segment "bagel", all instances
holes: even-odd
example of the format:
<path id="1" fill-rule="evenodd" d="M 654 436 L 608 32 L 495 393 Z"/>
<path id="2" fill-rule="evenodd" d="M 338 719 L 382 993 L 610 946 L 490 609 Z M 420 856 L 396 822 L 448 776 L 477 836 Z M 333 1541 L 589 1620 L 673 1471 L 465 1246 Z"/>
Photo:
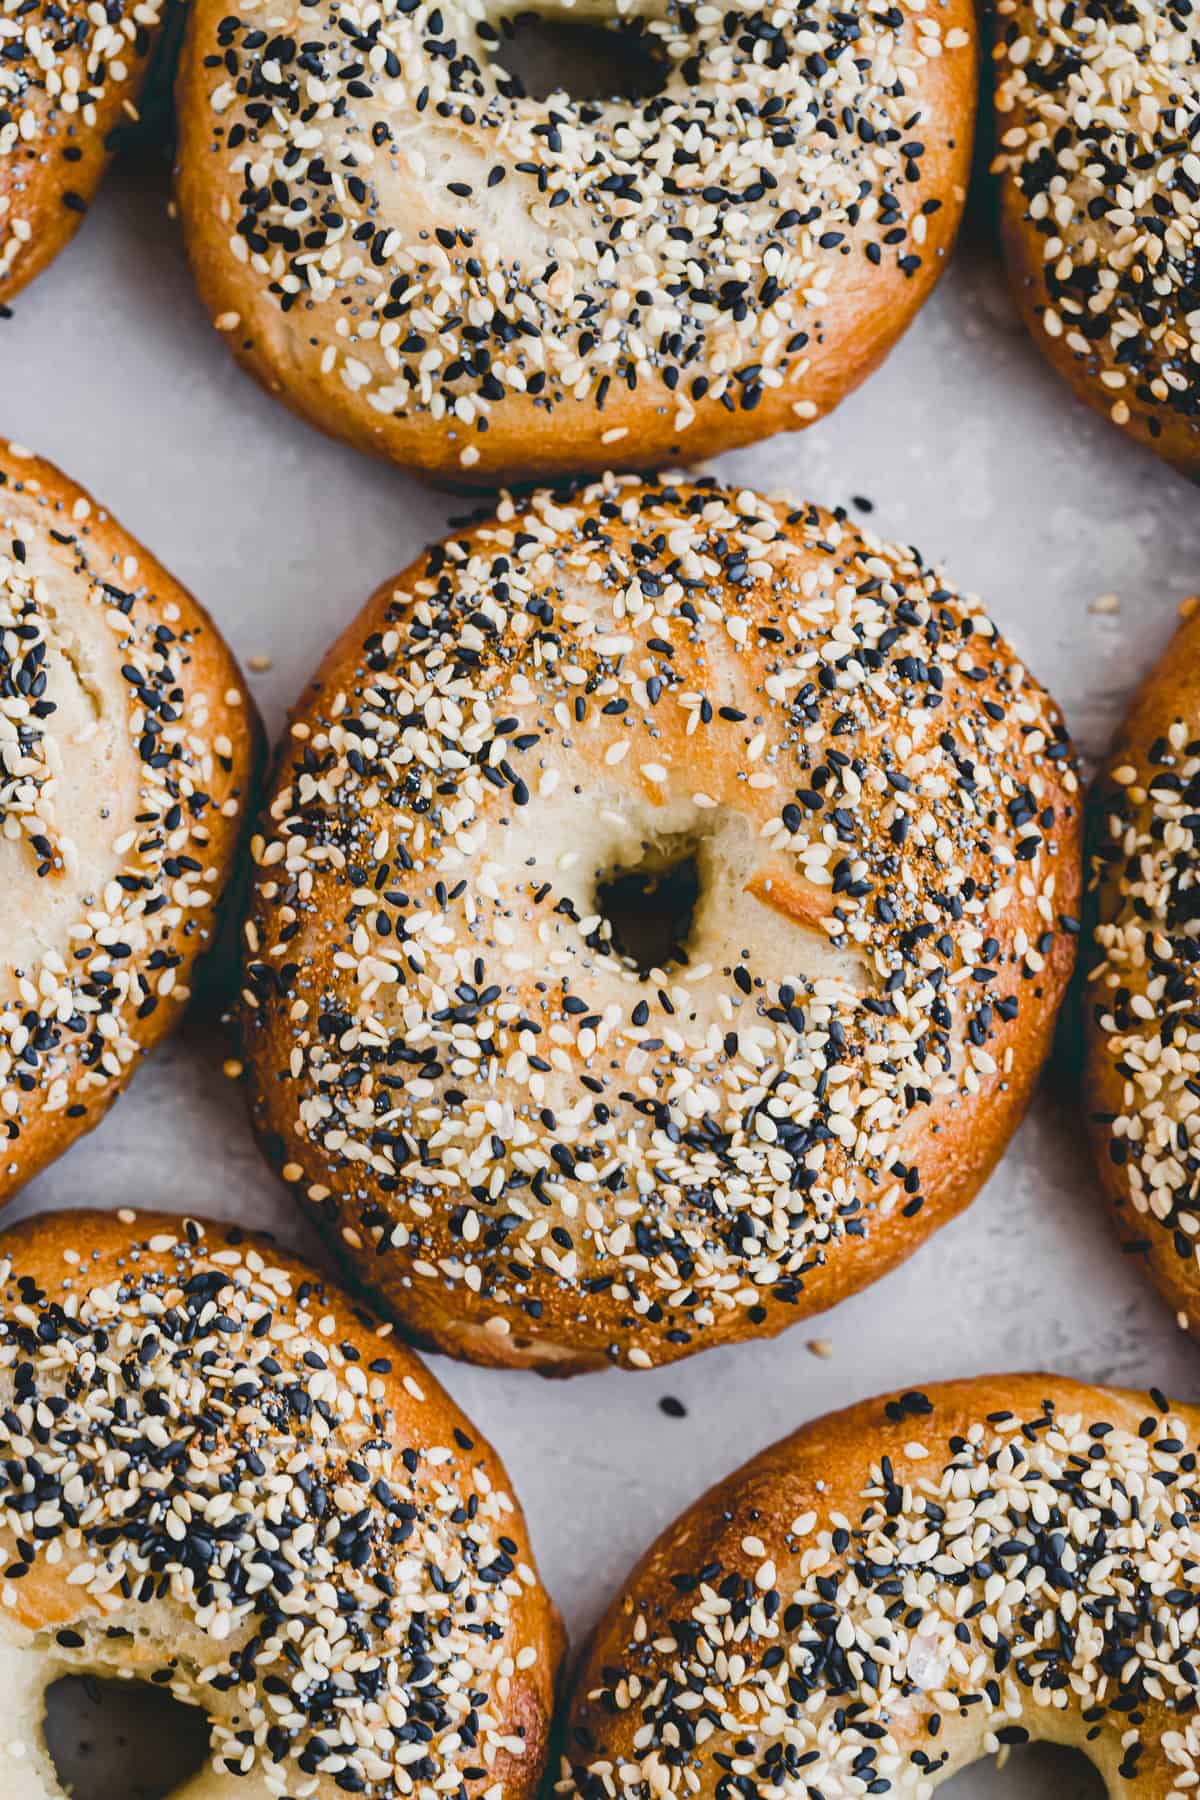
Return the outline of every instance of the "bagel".
<path id="1" fill-rule="evenodd" d="M 1134 0 L 1119 9 L 1077 6 L 1070 0 L 997 0 L 996 101 L 1003 232 L 1012 285 L 1026 323 L 1039 347 L 1082 399 L 1187 474 L 1200 475 L 1200 168 L 1195 145 L 1195 119 L 1200 103 L 1200 32 L 1193 12 L 1161 0 Z"/>
<path id="2" fill-rule="evenodd" d="M 1200 1125 L 1195 1094 L 1200 1090 L 1200 859 L 1196 800 L 1200 793 L 1200 610 L 1193 609 L 1136 697 L 1093 791 L 1090 872 L 1096 902 L 1087 1012 L 1086 1097 L 1096 1160 L 1121 1236 L 1189 1331 L 1200 1332 Z"/>
<path id="3" fill-rule="evenodd" d="M 78 229 L 105 172 L 118 126 L 137 117 L 136 106 L 162 16 L 162 0 L 105 0 L 103 7 L 77 0 L 11 0 L 0 12 L 0 305 L 12 298 L 57 255 Z"/>
<path id="4" fill-rule="evenodd" d="M 702 457 L 821 417 L 878 363 L 915 314 L 944 264 L 961 213 L 970 159 L 976 73 L 975 26 L 969 0 L 900 0 L 886 8 L 849 0 L 762 11 L 590 0 L 565 7 L 566 17 L 626 30 L 663 70 L 663 92 L 651 99 L 531 99 L 503 65 L 517 9 L 506 0 L 294 0 L 262 8 L 196 0 L 179 77 L 178 201 L 201 296 L 242 364 L 312 423 L 363 448 L 432 475 L 468 483 Z"/>
<path id="5" fill-rule="evenodd" d="M 417 1359 L 324 1279 L 262 1239 L 165 1215 L 78 1211 L 46 1215 L 0 1236 L 0 1542 L 5 1566 L 0 1577 L 0 1787 L 8 1800 L 65 1800 L 43 1737 L 45 1689 L 66 1674 L 147 1679 L 208 1716 L 211 1756 L 205 1771 L 175 1790 L 177 1800 L 331 1800 L 346 1793 L 381 1800 L 438 1793 L 531 1800 L 544 1757 L 560 1629 L 534 1569 L 524 1522 L 497 1457 Z"/>
<path id="6" fill-rule="evenodd" d="M 566 1800 L 691 1800 L 695 1797 L 830 1800 L 888 1793 L 923 1800 L 968 1763 L 1032 1740 L 1079 1748 L 1103 1774 L 1107 1792 L 1134 1800 L 1188 1800 L 1200 1779 L 1194 1647 L 1200 1512 L 1195 1483 L 1200 1412 L 1164 1400 L 1041 1375 L 1006 1375 L 953 1383 L 868 1402 L 804 1426 L 713 1488 L 660 1536 L 601 1620 L 574 1683 L 559 1796 Z"/>
<path id="7" fill-rule="evenodd" d="M 0 935 L 0 1202 L 98 1122 L 144 1055 L 180 1019 L 196 958 L 212 943 L 218 900 L 234 859 L 256 747 L 253 707 L 230 652 L 203 610 L 107 512 L 54 468 L 15 445 L 0 443 L 0 854 L 5 907 Z"/>
<path id="8" fill-rule="evenodd" d="M 879 1277 L 971 1199 L 1022 1116 L 1072 962 L 1079 881 L 1077 781 L 1060 715 L 976 605 L 951 594 L 911 551 L 886 547 L 837 515 L 697 483 L 608 478 L 570 498 L 542 493 L 444 541 L 378 592 L 333 649 L 295 713 L 265 820 L 251 843 L 256 870 L 245 962 L 245 1055 L 256 1127 L 268 1154 L 364 1283 L 425 1343 L 472 1360 L 569 1372 L 613 1361 L 644 1368 L 714 1344 L 773 1332 Z"/>

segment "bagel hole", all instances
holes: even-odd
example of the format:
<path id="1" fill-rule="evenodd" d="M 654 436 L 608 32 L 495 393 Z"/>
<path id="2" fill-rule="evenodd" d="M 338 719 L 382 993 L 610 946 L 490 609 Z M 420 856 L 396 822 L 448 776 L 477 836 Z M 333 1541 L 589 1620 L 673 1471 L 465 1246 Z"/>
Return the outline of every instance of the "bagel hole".
<path id="1" fill-rule="evenodd" d="M 47 1689 L 44 1732 L 47 1747 L 62 1787 L 76 1800 L 160 1800 L 202 1770 L 209 1752 L 209 1728 L 203 1712 L 179 1701 L 163 1688 L 138 1680 L 104 1679 L 87 1674 L 60 1678 Z"/>
<path id="2" fill-rule="evenodd" d="M 562 92 L 576 102 L 649 99 L 662 90 L 667 75 L 666 63 L 640 21 L 614 28 L 527 12 L 501 19 L 487 28 L 493 39 L 489 46 L 491 59 L 500 66 L 499 91 L 508 98 L 529 98 L 540 102 Z"/>
<path id="3" fill-rule="evenodd" d="M 938 1788 L 939 1796 L 953 1796 L 953 1800 L 1105 1800 L 1108 1789 L 1099 1772 L 1081 1751 L 1049 1743 L 1037 1743 L 1013 1749 L 1002 1766 L 995 1757 L 973 1763 Z"/>
<path id="4" fill-rule="evenodd" d="M 596 907 L 607 927 L 610 945 L 645 978 L 653 969 L 665 970 L 688 961 L 688 946 L 701 887 L 699 860 L 694 844 L 675 849 L 647 846 L 645 860 L 636 866 L 616 869 L 596 879 Z"/>

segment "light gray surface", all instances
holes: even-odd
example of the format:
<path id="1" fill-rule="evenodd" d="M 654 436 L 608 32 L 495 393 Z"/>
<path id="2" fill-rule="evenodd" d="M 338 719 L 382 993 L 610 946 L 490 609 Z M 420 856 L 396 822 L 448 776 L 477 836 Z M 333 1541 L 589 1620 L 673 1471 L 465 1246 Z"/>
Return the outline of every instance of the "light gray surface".
<path id="1" fill-rule="evenodd" d="M 543 1572 L 577 1641 L 647 1539 L 712 1480 L 807 1417 L 886 1388 L 976 1372 L 1043 1366 L 1090 1379 L 1150 1383 L 1191 1398 L 1200 1386 L 1200 1358 L 1115 1250 L 1097 1203 L 1070 1095 L 1051 1081 L 977 1205 L 884 1283 L 777 1341 L 710 1353 L 662 1374 L 589 1376 L 562 1385 L 437 1362 L 437 1372 L 503 1453 L 528 1512 Z M 122 169 L 74 244 L 0 325 L 0 429 L 54 459 L 104 500 L 209 606 L 243 659 L 269 655 L 274 667 L 250 678 L 273 731 L 329 640 L 379 581 L 401 566 L 464 505 L 316 436 L 237 372 L 194 298 L 160 176 Z M 1085 755 L 1098 753 L 1128 691 L 1168 637 L 1178 600 L 1200 587 L 1200 493 L 1074 404 L 1020 332 L 987 243 L 969 245 L 890 363 L 827 424 L 722 460 L 720 471 L 741 481 L 830 503 L 873 500 L 872 525 L 944 562 L 955 584 L 976 590 L 1060 701 Z M 289 1201 L 261 1165 L 215 1043 L 196 1028 L 158 1054 L 103 1126 L 33 1184 L 9 1216 L 67 1204 L 154 1204 L 223 1216 L 304 1241 Z M 1075 1793 L 1053 1759 L 958 1778 L 957 1800 Z M 664 1418 L 656 1402 L 669 1393 L 686 1403 L 686 1419 Z M 1109 593 L 1119 596 L 1118 612 L 1093 610 Z M 827 1339 L 828 1357 L 805 1348 L 808 1339 Z"/>

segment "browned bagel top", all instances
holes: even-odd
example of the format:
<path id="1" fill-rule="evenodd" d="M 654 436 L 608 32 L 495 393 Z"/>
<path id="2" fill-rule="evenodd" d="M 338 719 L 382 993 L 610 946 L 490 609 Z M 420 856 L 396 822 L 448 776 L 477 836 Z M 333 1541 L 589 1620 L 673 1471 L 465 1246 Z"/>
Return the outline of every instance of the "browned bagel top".
<path id="1" fill-rule="evenodd" d="M 1187 1329 L 1200 1330 L 1200 1115 L 1200 644 L 1200 611 L 1194 608 L 1139 691 L 1094 787 L 1091 878 L 1097 911 L 1088 982 L 1088 1105 L 1097 1160 L 1124 1237 L 1144 1255 L 1149 1272 Z"/>
<path id="2" fill-rule="evenodd" d="M 341 638 L 296 714 L 254 856 L 258 873 L 247 943 L 247 1044 L 258 1122 L 273 1155 L 388 1303 L 437 1343 L 483 1359 L 654 1363 L 726 1337 L 773 1329 L 877 1276 L 972 1195 L 1020 1115 L 1071 962 L 1078 883 L 1076 780 L 1060 715 L 986 617 L 906 551 L 864 536 L 840 516 L 705 485 L 608 480 L 571 497 L 543 494 L 438 545 L 380 593 Z M 657 884 L 690 865 L 697 888 L 691 920 L 642 961 L 605 912 L 607 883 L 641 872 L 650 913 Z"/>
<path id="3" fill-rule="evenodd" d="M 76 1669 L 151 1678 L 210 1716 L 214 1798 L 239 1791 L 390 1800 L 421 1793 L 530 1795 L 543 1763 L 561 1631 L 534 1569 L 524 1521 L 498 1458 L 412 1353 L 321 1276 L 260 1238 L 167 1215 L 68 1211 L 44 1216 L 0 1236 L 0 1645 L 46 1658 L 53 1676 Z"/>
<path id="4" fill-rule="evenodd" d="M 229 344 L 267 384 L 323 426 L 392 457 L 463 481 L 657 464 L 681 453 L 691 458 L 819 417 L 880 359 L 930 289 L 953 239 L 965 192 L 974 111 L 976 33 L 967 0 L 702 8 L 674 0 L 582 0 L 563 17 L 628 33 L 662 70 L 662 91 L 648 98 L 531 98 L 504 65 L 517 7 L 508 0 L 339 0 L 230 9 L 224 0 L 197 0 L 181 71 L 180 205 L 201 290 Z"/>
<path id="5" fill-rule="evenodd" d="M 577 1675 L 559 1795 L 587 1800 L 773 1800 L 782 1791 L 830 1800 L 882 1794 L 922 1800 L 968 1762 L 1037 1737 L 1074 1745 L 1098 1764 L 1110 1792 L 1138 1800 L 1186 1800 L 1200 1776 L 1196 1580 L 1200 1567 L 1199 1412 L 1150 1396 L 1090 1387 L 1052 1375 L 1000 1375 L 877 1399 L 808 1424 L 717 1485 L 665 1531 L 611 1602 Z"/>
<path id="6" fill-rule="evenodd" d="M 49 464 L 16 445 L 0 443 L 0 875 L 5 900 L 0 925 L 0 1199 L 4 1199 L 99 1117 L 150 1046 L 177 1020 L 188 997 L 193 964 L 213 940 L 217 907 L 233 861 L 254 764 L 255 711 L 230 650 L 204 610 L 101 505 Z"/>
<path id="7" fill-rule="evenodd" d="M 1165 0 L 1134 0 L 1121 8 L 1095 0 L 999 0 L 997 39 L 997 125 L 1006 237 L 1020 298 L 1039 343 L 1089 403 L 1190 473 L 1200 472 L 1200 167 L 1195 146 L 1195 122 L 1200 103 L 1200 30 L 1193 10 Z"/>
<path id="8" fill-rule="evenodd" d="M 136 118 L 136 101 L 163 11 L 162 0 L 105 0 L 103 7 L 80 0 L 21 0 L 0 10 L 0 303 L 11 297 L 50 261 L 79 225 L 108 162 L 112 138 L 118 126 Z"/>

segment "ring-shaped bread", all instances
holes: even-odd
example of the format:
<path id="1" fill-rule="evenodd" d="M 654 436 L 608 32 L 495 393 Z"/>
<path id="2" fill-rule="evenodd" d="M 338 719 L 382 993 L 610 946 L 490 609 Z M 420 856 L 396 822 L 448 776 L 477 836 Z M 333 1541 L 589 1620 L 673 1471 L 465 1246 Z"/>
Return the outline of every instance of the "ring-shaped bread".
<path id="1" fill-rule="evenodd" d="M 79 0 L 12 0 L 0 10 L 0 307 L 47 265 L 78 229 L 108 165 L 117 128 L 137 118 L 136 106 L 162 14 L 161 0 L 106 0 L 103 6 Z"/>
<path id="2" fill-rule="evenodd" d="M 413 1354 L 323 1278 L 261 1238 L 168 1215 L 76 1211 L 48 1214 L 0 1235 L 0 1784 L 5 1800 L 66 1800 L 43 1736 L 46 1688 L 65 1675 L 148 1680 L 208 1716 L 210 1760 L 168 1800 L 414 1800 L 428 1794 L 532 1800 L 544 1761 L 561 1631 L 535 1571 L 524 1522 L 498 1458 Z"/>
<path id="3" fill-rule="evenodd" d="M 1136 697 L 1093 789 L 1090 851 L 1096 915 L 1088 984 L 1086 1098 L 1097 1164 L 1122 1238 L 1175 1311 L 1182 1327 L 1200 1333 L 1200 750 L 1200 610 L 1194 607 Z"/>
<path id="4" fill-rule="evenodd" d="M 196 0 L 180 73 L 179 203 L 201 296 L 242 364 L 310 421 L 366 449 L 441 477 L 474 482 L 696 458 L 818 419 L 870 372 L 913 317 L 944 265 L 963 203 L 970 157 L 976 80 L 975 25 L 968 0 L 906 0 L 696 8 L 682 0 L 582 0 L 553 9 L 562 19 L 624 29 L 663 66 L 663 91 L 647 99 L 531 98 L 504 67 L 516 0 L 244 0 Z"/>
<path id="5" fill-rule="evenodd" d="M 251 846 L 257 867 L 245 962 L 245 1050 L 257 1127 L 268 1154 L 367 1286 L 424 1341 L 471 1359 L 567 1372 L 612 1361 L 645 1368 L 720 1342 L 773 1332 L 878 1278 L 971 1200 L 1022 1116 L 1073 960 L 1080 877 L 1077 779 L 1060 714 L 976 603 L 956 595 L 910 550 L 886 546 L 839 515 L 699 483 L 609 478 L 569 497 L 545 492 L 447 538 L 380 590 L 333 648 L 292 718 L 267 815 Z"/>
<path id="6" fill-rule="evenodd" d="M 178 1022 L 187 1001 L 194 962 L 213 942 L 219 901 L 233 863 L 254 766 L 257 728 L 254 710 L 231 653 L 205 611 L 103 508 L 46 462 L 17 446 L 0 443 L 0 883 L 4 898 L 0 943 L 0 1202 L 99 1121 L 146 1053 Z"/>
<path id="7" fill-rule="evenodd" d="M 1129 1800 L 1190 1800 L 1200 1779 L 1195 1573 L 1200 1561 L 1200 1412 L 1150 1396 L 1097 1388 L 1049 1375 L 1000 1375 L 877 1399 L 806 1425 L 712 1489 L 665 1531 L 632 1574 L 600 1622 L 575 1680 L 559 1794 L 565 1800 L 818 1800 L 884 1795 L 923 1800 L 968 1763 L 1036 1739 L 1073 1746 L 1093 1760 L 1111 1793 Z"/>
<path id="8" fill-rule="evenodd" d="M 1200 100 L 1200 25 L 1192 8 L 1164 0 L 1131 0 L 1119 7 L 1075 4 L 1075 0 L 997 0 L 996 95 L 1002 218 L 1010 276 L 1023 316 L 1040 349 L 1083 400 L 1186 473 L 1200 474 L 1200 155 L 1195 142 Z"/>

